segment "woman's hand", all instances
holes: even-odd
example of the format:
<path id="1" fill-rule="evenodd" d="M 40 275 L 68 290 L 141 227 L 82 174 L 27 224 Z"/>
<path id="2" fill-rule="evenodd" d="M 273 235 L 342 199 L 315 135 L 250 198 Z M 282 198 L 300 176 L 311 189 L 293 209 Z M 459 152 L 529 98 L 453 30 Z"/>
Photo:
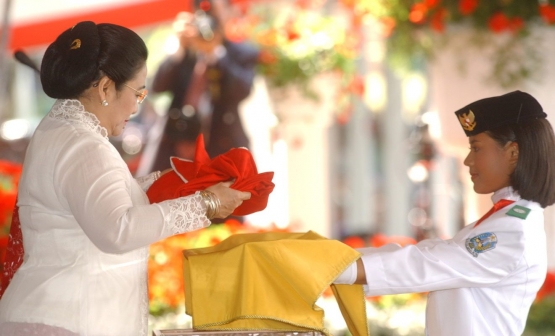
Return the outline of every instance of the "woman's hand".
<path id="1" fill-rule="evenodd" d="M 216 218 L 225 218 L 232 214 L 235 209 L 242 204 L 243 201 L 250 199 L 251 196 L 250 192 L 244 192 L 240 191 L 230 188 L 233 182 L 232 180 L 227 182 L 220 182 L 205 189 L 213 193 L 214 193 L 220 202 L 220 206 L 217 212 L 213 217 Z"/>

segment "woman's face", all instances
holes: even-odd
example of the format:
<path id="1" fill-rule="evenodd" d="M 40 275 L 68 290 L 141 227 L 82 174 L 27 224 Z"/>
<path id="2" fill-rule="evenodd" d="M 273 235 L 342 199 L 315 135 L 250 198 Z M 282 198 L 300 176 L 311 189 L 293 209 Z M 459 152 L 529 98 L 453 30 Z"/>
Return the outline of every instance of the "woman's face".
<path id="1" fill-rule="evenodd" d="M 510 176 L 514 171 L 518 157 L 518 145 L 514 142 L 509 142 L 503 148 L 492 138 L 484 132 L 469 137 L 470 151 L 463 163 L 470 168 L 469 169 L 475 192 L 479 194 L 488 194 L 510 185 Z"/>
<path id="2" fill-rule="evenodd" d="M 117 136 L 121 134 L 131 116 L 137 112 L 139 107 L 138 100 L 139 96 L 145 91 L 145 87 L 147 71 L 146 65 L 143 66 L 132 79 L 125 83 L 119 91 L 114 90 L 115 94 L 108 95 L 107 100 L 109 104 L 104 110 L 103 126 L 106 127 L 109 136 Z"/>

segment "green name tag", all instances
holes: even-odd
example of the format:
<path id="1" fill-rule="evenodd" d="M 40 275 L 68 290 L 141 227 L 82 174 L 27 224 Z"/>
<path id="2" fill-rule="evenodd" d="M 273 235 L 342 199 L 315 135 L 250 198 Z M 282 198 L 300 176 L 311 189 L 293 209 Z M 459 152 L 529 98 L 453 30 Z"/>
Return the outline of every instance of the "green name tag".
<path id="1" fill-rule="evenodd" d="M 516 205 L 512 207 L 506 214 L 510 216 L 517 217 L 522 219 L 526 219 L 531 210 L 531 209 L 522 206 Z"/>

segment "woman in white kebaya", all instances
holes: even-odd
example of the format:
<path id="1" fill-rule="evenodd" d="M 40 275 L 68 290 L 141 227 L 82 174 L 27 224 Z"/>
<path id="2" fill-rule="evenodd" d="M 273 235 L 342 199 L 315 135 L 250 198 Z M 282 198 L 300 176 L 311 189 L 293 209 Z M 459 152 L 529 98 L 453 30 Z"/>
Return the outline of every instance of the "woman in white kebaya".
<path id="1" fill-rule="evenodd" d="M 15 274 L 0 301 L 0 335 L 15 335 L 148 335 L 147 261 L 149 244 L 173 235 L 206 227 L 211 223 L 207 216 L 225 218 L 244 200 L 250 198 L 250 193 L 229 189 L 230 183 L 222 183 L 209 187 L 206 192 L 149 205 L 145 192 L 161 173 L 157 172 L 136 180 L 108 138 L 120 134 L 147 94 L 145 87 L 147 50 L 141 38 L 131 30 L 117 25 L 80 22 L 60 35 L 46 50 L 41 67 L 41 81 L 46 94 L 57 100 L 36 130 L 27 151 L 19 187 L 18 204 L 25 253 L 24 262 Z"/>

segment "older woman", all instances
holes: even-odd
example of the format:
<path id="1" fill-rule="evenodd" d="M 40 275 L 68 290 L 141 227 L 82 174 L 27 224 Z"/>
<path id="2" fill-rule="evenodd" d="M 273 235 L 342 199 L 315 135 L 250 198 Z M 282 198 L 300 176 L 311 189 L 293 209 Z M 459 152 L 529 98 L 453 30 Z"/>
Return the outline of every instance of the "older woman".
<path id="1" fill-rule="evenodd" d="M 41 67 L 41 79 L 45 93 L 57 100 L 48 114 L 37 128 L 27 151 L 19 189 L 18 202 L 25 254 L 24 262 L 15 274 L 0 302 L 0 335 L 146 335 L 148 311 L 146 268 L 149 244 L 172 235 L 199 229 L 211 224 L 206 212 L 219 219 L 229 215 L 251 194 L 228 188 L 230 183 L 221 183 L 208 188 L 204 192 L 155 204 L 149 204 L 145 191 L 161 175 L 158 171 L 136 181 L 107 137 L 120 134 L 147 94 L 145 90 L 147 49 L 140 37 L 129 29 L 117 25 L 80 22 L 60 35 L 46 50 Z"/>

